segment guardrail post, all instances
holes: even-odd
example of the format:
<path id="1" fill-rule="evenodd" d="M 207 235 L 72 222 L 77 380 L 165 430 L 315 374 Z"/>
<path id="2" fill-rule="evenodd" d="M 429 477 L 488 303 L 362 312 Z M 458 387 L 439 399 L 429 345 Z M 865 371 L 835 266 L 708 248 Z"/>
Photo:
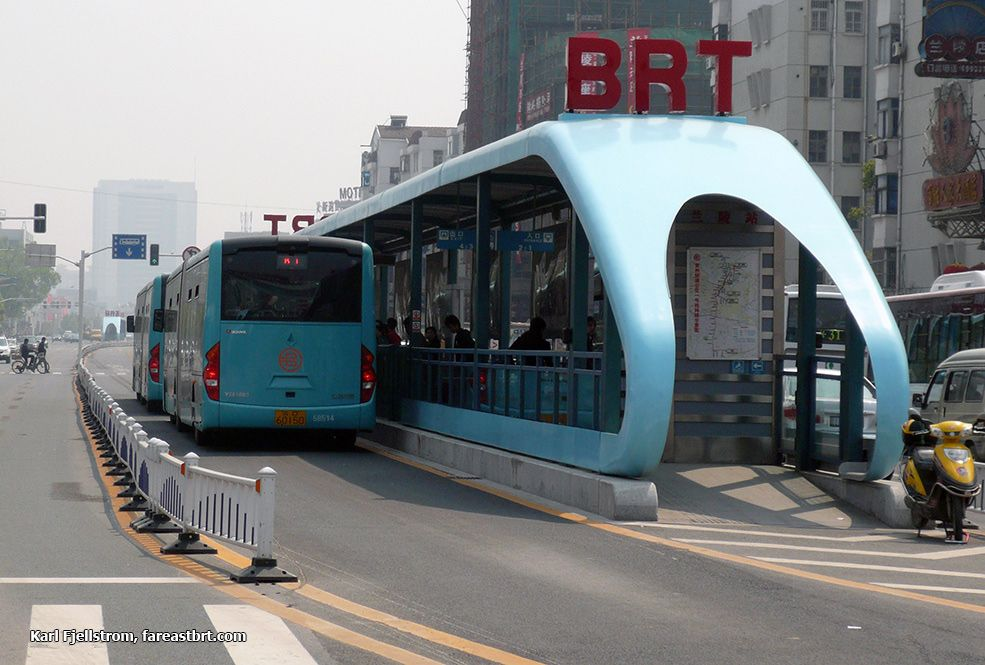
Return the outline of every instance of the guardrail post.
<path id="1" fill-rule="evenodd" d="M 265 467 L 258 472 L 257 489 L 260 495 L 258 505 L 258 535 L 256 556 L 252 560 L 251 565 L 237 573 L 230 576 L 231 580 L 240 583 L 260 583 L 297 582 L 299 578 L 277 567 L 277 562 L 273 555 L 273 538 L 276 483 L 276 473 L 271 467 Z"/>
<path id="2" fill-rule="evenodd" d="M 159 551 L 163 554 L 197 555 L 204 554 L 216 554 L 217 550 L 201 541 L 198 533 L 186 522 L 181 522 L 182 530 L 178 536 L 178 540 L 170 545 L 161 547 Z M 182 485 L 183 490 L 187 490 L 191 485 L 190 479 L 199 463 L 199 456 L 191 451 L 183 457 L 184 467 L 182 471 L 185 481 Z M 190 500 L 195 500 L 193 495 Z"/>
<path id="3" fill-rule="evenodd" d="M 172 520 L 163 510 L 158 500 L 153 494 L 152 488 L 158 487 L 159 467 L 162 457 L 168 455 L 169 446 L 166 442 L 156 438 L 152 438 L 147 441 L 147 477 L 140 476 L 139 468 L 137 480 L 138 490 L 148 499 L 148 505 L 142 517 L 131 522 L 130 527 L 139 533 L 183 533 L 183 528 Z"/>

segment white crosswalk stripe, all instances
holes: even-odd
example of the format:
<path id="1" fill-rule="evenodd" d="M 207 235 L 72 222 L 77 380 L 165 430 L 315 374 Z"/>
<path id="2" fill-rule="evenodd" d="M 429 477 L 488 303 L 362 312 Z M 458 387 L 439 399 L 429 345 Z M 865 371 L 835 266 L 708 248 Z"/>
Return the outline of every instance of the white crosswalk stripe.
<path id="1" fill-rule="evenodd" d="M 66 631 L 91 629 L 95 631 L 103 630 L 102 606 L 98 605 L 33 605 L 32 610 L 30 628 L 30 641 L 27 653 L 26 665 L 109 665 L 107 643 L 82 641 L 73 644 L 71 637 Z"/>
<path id="2" fill-rule="evenodd" d="M 267 612 L 248 605 L 206 605 L 205 609 L 217 631 L 245 631 L 250 639 L 244 643 L 225 642 L 225 646 L 236 665 L 263 665 L 269 663 L 277 663 L 281 665 L 316 665 L 316 662 L 281 619 Z"/>

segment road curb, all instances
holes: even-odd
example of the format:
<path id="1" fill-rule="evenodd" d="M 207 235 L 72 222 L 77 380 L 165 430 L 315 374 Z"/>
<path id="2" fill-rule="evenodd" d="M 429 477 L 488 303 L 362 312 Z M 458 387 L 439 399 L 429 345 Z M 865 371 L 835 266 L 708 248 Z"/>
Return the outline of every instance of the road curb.
<path id="1" fill-rule="evenodd" d="M 656 487 L 651 481 L 620 478 L 584 471 L 414 428 L 378 418 L 375 430 L 364 437 L 379 444 L 491 482 L 614 520 L 656 521 L 658 513 L 658 499 Z"/>

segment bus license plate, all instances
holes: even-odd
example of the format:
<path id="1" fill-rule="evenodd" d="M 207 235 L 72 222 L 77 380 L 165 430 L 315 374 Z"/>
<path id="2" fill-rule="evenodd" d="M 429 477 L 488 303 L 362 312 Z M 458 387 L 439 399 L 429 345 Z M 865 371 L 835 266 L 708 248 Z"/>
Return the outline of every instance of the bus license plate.
<path id="1" fill-rule="evenodd" d="M 275 410 L 275 425 L 283 427 L 303 426 L 306 425 L 306 411 L 302 410 Z"/>

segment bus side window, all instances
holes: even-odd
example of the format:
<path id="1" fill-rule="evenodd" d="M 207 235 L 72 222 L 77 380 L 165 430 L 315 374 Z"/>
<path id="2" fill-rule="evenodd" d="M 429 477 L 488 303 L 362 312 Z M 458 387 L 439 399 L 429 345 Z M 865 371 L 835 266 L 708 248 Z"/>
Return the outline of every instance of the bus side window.
<path id="1" fill-rule="evenodd" d="M 944 381 L 946 377 L 946 371 L 938 371 L 933 377 L 928 389 L 927 395 L 925 401 L 927 405 L 940 401 Z"/>

